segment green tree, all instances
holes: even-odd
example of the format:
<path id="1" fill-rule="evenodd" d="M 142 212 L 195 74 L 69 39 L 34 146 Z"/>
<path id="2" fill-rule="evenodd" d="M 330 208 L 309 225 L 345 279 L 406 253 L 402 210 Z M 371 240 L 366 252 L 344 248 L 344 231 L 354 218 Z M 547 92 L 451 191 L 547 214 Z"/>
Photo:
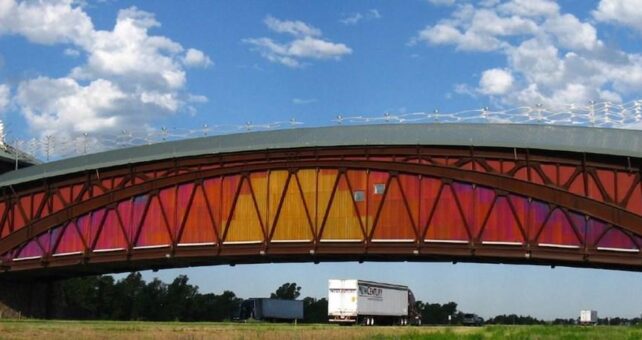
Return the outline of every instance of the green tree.
<path id="1" fill-rule="evenodd" d="M 145 285 L 145 284 L 140 273 L 136 272 L 130 274 L 126 277 L 118 281 L 114 287 L 114 298 L 111 318 L 118 320 L 132 320 L 137 319 L 140 317 L 137 304 L 138 302 L 139 295 Z"/>
<path id="2" fill-rule="evenodd" d="M 167 296 L 167 285 L 157 278 L 155 278 L 144 286 L 139 293 L 138 300 L 136 305 L 138 310 L 137 311 L 140 319 L 154 321 L 158 321 L 169 320 L 167 309 L 165 308 Z"/>
<path id="3" fill-rule="evenodd" d="M 198 286 L 195 286 L 188 284 L 189 278 L 185 275 L 179 275 L 172 283 L 167 286 L 166 301 L 166 308 L 169 314 L 171 320 L 188 321 L 193 320 L 193 316 L 190 314 L 191 308 L 196 296 L 198 295 Z"/>
<path id="4" fill-rule="evenodd" d="M 328 322 L 328 301 L 324 298 L 320 299 L 316 299 L 311 297 L 307 297 L 303 299 L 304 309 L 304 322 L 311 323 L 324 323 Z"/>
<path id="5" fill-rule="evenodd" d="M 462 313 L 457 311 L 457 304 L 454 302 L 450 302 L 443 305 L 436 303 L 432 304 L 419 301 L 415 301 L 415 307 L 422 317 L 422 323 L 427 324 L 446 324 L 450 323 L 455 324 L 460 322 L 462 317 Z M 451 321 L 447 320 L 449 315 L 451 316 Z"/>
<path id="6" fill-rule="evenodd" d="M 65 300 L 65 314 L 72 318 L 79 319 L 91 319 L 97 317 L 98 301 L 95 288 L 98 277 L 81 277 L 65 281 L 62 288 Z"/>
<path id="7" fill-rule="evenodd" d="M 294 283 L 285 283 L 278 288 L 274 293 L 272 293 L 270 297 L 279 299 L 294 300 L 300 296 L 301 287 L 296 285 L 298 284 Z"/>

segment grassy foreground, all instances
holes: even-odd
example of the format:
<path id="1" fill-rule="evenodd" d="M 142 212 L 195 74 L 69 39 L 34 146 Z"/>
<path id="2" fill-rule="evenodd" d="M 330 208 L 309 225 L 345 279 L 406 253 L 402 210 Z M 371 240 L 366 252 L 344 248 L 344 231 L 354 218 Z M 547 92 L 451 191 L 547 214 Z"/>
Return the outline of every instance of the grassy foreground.
<path id="1" fill-rule="evenodd" d="M 227 323 L 133 322 L 83 321 L 4 320 L 0 322 L 0 339 L 63 339 L 67 340 L 76 339 L 205 339 L 325 339 L 419 339 L 548 339 L 642 339 L 642 327 L 615 327 L 543 326 L 489 326 L 477 328 L 461 327 L 344 327 L 333 325 L 301 325 L 260 323 L 250 324 Z"/>

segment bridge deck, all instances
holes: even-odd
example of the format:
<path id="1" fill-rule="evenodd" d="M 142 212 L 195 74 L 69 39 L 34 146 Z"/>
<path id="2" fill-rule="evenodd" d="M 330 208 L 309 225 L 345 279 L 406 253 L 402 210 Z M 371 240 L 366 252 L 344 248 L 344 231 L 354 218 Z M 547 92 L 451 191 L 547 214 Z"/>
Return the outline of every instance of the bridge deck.
<path id="1" fill-rule="evenodd" d="M 390 125 L 338 126 L 334 127 L 306 128 L 234 134 L 168 142 L 110 151 L 51 162 L 23 169 L 0 176 L 0 187 L 80 172 L 84 171 L 159 160 L 204 155 L 250 151 L 311 147 L 401 145 L 461 146 L 517 148 L 585 153 L 642 158 L 642 132 L 634 130 L 557 126 L 505 124 L 396 124 Z"/>

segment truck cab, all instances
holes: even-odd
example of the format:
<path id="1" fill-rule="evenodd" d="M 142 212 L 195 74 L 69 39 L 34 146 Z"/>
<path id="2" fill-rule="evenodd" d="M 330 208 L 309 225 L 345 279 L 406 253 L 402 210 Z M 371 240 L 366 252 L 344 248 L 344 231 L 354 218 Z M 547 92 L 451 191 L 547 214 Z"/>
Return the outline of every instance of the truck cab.
<path id="1" fill-rule="evenodd" d="M 484 323 L 484 319 L 475 314 L 469 313 L 463 315 L 462 324 L 466 326 L 480 326 Z"/>

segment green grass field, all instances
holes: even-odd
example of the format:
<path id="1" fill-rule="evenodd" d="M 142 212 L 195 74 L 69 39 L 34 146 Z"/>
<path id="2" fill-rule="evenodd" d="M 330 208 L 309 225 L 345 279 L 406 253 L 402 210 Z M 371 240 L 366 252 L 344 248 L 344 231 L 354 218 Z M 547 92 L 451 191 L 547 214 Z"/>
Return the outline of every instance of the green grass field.
<path id="1" fill-rule="evenodd" d="M 454 326 L 455 327 L 373 327 L 324 325 L 320 324 L 304 325 L 257 323 L 240 324 L 236 323 L 125 322 L 89 321 L 1 320 L 0 325 L 0 339 L 44 339 L 48 340 L 61 339 L 69 340 L 76 339 L 196 339 L 325 339 L 449 339 L 627 339 L 642 339 L 642 327 L 599 326 L 595 327 L 565 326 L 488 326 L 475 328 Z"/>

